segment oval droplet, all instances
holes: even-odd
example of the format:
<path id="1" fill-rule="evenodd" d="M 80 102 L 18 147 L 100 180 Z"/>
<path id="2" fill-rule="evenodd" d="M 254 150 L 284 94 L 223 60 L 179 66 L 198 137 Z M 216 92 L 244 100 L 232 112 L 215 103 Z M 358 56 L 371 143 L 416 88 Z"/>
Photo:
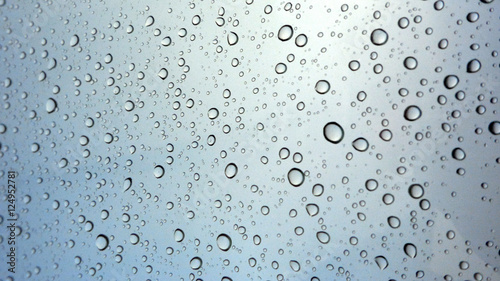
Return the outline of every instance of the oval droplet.
<path id="1" fill-rule="evenodd" d="M 328 244 L 330 240 L 330 238 L 329 234 L 323 231 L 320 231 L 319 233 L 318 231 L 316 236 L 319 242 L 323 244 Z"/>
<path id="2" fill-rule="evenodd" d="M 225 169 L 225 173 L 226 177 L 230 179 L 235 177 L 238 171 L 237 165 L 233 163 L 229 163 L 226 167 Z"/>
<path id="3" fill-rule="evenodd" d="M 230 248 L 232 244 L 232 240 L 231 239 L 228 235 L 224 234 L 220 234 L 217 238 L 216 242 L 220 250 L 224 251 L 228 251 Z"/>
<path id="4" fill-rule="evenodd" d="M 315 88 L 316 92 L 320 94 L 324 94 L 328 92 L 330 89 L 330 85 L 328 81 L 324 80 L 320 80 L 316 83 Z"/>
<path id="5" fill-rule="evenodd" d="M 293 34 L 293 28 L 289 25 L 284 25 L 279 29 L 278 34 L 278 38 L 282 41 L 286 41 L 292 38 Z"/>
<path id="6" fill-rule="evenodd" d="M 383 45 L 388 41 L 388 35 L 386 31 L 382 29 L 375 29 L 371 34 L 371 40 L 373 44 L 378 46 Z"/>
<path id="7" fill-rule="evenodd" d="M 335 122 L 329 122 L 324 126 L 323 131 L 324 136 L 326 140 L 332 143 L 336 144 L 342 141 L 342 140 L 344 136 L 344 131 L 342 127 L 342 126 Z"/>
<path id="8" fill-rule="evenodd" d="M 352 142 L 352 146 L 358 151 L 362 152 L 366 151 L 369 147 L 369 145 L 368 141 L 364 138 L 358 138 Z"/>
<path id="9" fill-rule="evenodd" d="M 409 121 L 415 121 L 421 117 L 422 113 L 419 107 L 414 105 L 412 105 L 407 107 L 404 113 L 404 118 Z"/>
<path id="10" fill-rule="evenodd" d="M 304 173 L 299 169 L 297 168 L 292 168 L 288 173 L 288 180 L 290 183 L 292 185 L 296 187 L 300 186 L 304 181 L 305 179 Z"/>
<path id="11" fill-rule="evenodd" d="M 415 245 L 410 243 L 408 243 L 404 245 L 404 248 L 403 248 L 406 255 L 411 258 L 415 258 L 417 255 L 417 249 Z"/>
<path id="12" fill-rule="evenodd" d="M 102 251 L 106 249 L 109 243 L 109 239 L 108 238 L 106 235 L 101 234 L 97 236 L 96 241 L 96 245 L 99 250 Z"/>

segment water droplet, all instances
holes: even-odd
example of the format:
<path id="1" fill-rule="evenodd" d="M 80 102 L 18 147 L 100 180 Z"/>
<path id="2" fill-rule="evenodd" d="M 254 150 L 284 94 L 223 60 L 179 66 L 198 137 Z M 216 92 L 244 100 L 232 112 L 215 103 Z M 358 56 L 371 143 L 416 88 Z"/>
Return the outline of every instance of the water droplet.
<path id="1" fill-rule="evenodd" d="M 388 41 L 388 35 L 386 31 L 382 29 L 375 29 L 371 34 L 371 40 L 373 44 L 378 46 L 383 45 Z"/>
<path id="2" fill-rule="evenodd" d="M 282 74 L 286 72 L 287 70 L 287 66 L 283 63 L 278 63 L 275 68 L 275 72 L 278 74 Z"/>
<path id="3" fill-rule="evenodd" d="M 184 239 L 185 235 L 183 231 L 184 230 L 178 229 L 177 228 L 174 232 L 174 240 L 177 242 L 182 242 Z"/>
<path id="4" fill-rule="evenodd" d="M 387 259 L 383 256 L 376 256 L 378 257 L 374 257 L 376 258 L 374 259 L 378 267 L 382 270 L 386 269 L 388 267 L 388 263 Z"/>
<path id="5" fill-rule="evenodd" d="M 410 56 L 410 57 L 405 58 L 404 62 L 404 66 L 408 69 L 411 70 L 413 70 L 417 68 L 418 64 L 417 60 L 413 57 Z"/>
<path id="6" fill-rule="evenodd" d="M 209 119 L 213 119 L 212 120 L 217 118 L 219 114 L 219 112 L 217 108 L 211 108 L 210 110 L 209 108 L 208 115 Z"/>
<path id="7" fill-rule="evenodd" d="M 495 135 L 499 135 L 500 133 L 500 121 L 494 121 L 489 124 L 488 128 L 491 134 Z"/>
<path id="8" fill-rule="evenodd" d="M 318 197 L 322 195 L 324 191 L 324 186 L 321 184 L 315 184 L 312 189 L 312 193 L 313 195 Z"/>
<path id="9" fill-rule="evenodd" d="M 466 158 L 466 154 L 464 150 L 460 148 L 456 147 L 458 148 L 453 149 L 452 153 L 452 157 L 457 160 L 460 161 L 464 160 Z"/>
<path id="10" fill-rule="evenodd" d="M 401 224 L 400 219 L 395 216 L 389 216 L 387 220 L 390 227 L 395 228 L 395 229 L 400 227 Z"/>
<path id="11" fill-rule="evenodd" d="M 319 242 L 321 242 L 323 244 L 328 244 L 330 240 L 330 235 L 327 233 L 323 231 L 320 231 L 319 233 L 318 231 L 316 236 Z"/>
<path id="12" fill-rule="evenodd" d="M 230 179 L 235 177 L 238 171 L 237 165 L 233 163 L 229 163 L 226 167 L 225 169 L 225 173 L 226 177 Z"/>
<path id="13" fill-rule="evenodd" d="M 70 40 L 70 45 L 71 47 L 75 47 L 79 42 L 79 39 L 78 34 L 77 36 L 76 34 L 72 36 Z"/>
<path id="14" fill-rule="evenodd" d="M 293 34 L 293 28 L 289 25 L 284 25 L 279 29 L 278 34 L 278 38 L 282 41 L 286 41 L 292 38 Z"/>
<path id="15" fill-rule="evenodd" d="M 161 42 L 162 45 L 166 47 L 166 46 L 170 46 L 170 45 L 172 42 L 172 40 L 170 36 L 167 36 L 163 38 Z"/>
<path id="16" fill-rule="evenodd" d="M 54 99 L 50 98 L 49 98 L 46 103 L 46 110 L 49 114 L 54 112 L 57 108 L 57 103 Z"/>
<path id="17" fill-rule="evenodd" d="M 201 258 L 199 257 L 195 257 L 191 259 L 190 264 L 190 265 L 193 270 L 197 270 L 201 268 L 203 263 Z"/>
<path id="18" fill-rule="evenodd" d="M 145 22 L 145 26 L 148 27 L 154 24 L 155 20 L 154 17 L 150 16 L 148 16 Z"/>
<path id="19" fill-rule="evenodd" d="M 410 105 L 412 106 L 408 106 L 405 111 L 404 114 L 405 119 L 409 121 L 415 121 L 421 117 L 422 113 L 419 107 L 414 105 Z"/>
<path id="20" fill-rule="evenodd" d="M 444 81 L 444 85 L 447 89 L 451 89 L 455 88 L 458 84 L 459 82 L 459 78 L 455 75 L 449 75 L 445 77 Z"/>
<path id="21" fill-rule="evenodd" d="M 423 187 L 419 184 L 413 184 L 409 187 L 408 191 L 411 197 L 415 199 L 419 199 L 420 198 L 424 195 L 424 191 Z"/>
<path id="22" fill-rule="evenodd" d="M 370 179 L 365 182 L 365 186 L 368 191 L 375 191 L 378 187 L 378 181 L 377 181 L 374 179 Z"/>
<path id="23" fill-rule="evenodd" d="M 359 61 L 355 60 L 351 60 L 353 61 L 350 61 L 348 67 L 349 65 L 349 67 L 352 71 L 356 71 L 360 68 L 360 64 Z"/>
<path id="24" fill-rule="evenodd" d="M 96 241 L 96 245 L 99 250 L 102 251 L 108 247 L 109 241 L 108 237 L 102 234 L 101 234 L 97 236 Z"/>
<path id="25" fill-rule="evenodd" d="M 307 204 L 306 206 L 306 210 L 309 215 L 310 216 L 312 217 L 317 215 L 319 213 L 319 209 L 318 205 L 314 204 L 310 203 L 312 204 Z"/>
<path id="26" fill-rule="evenodd" d="M 139 243 L 140 239 L 138 235 L 134 233 L 130 235 L 130 241 L 132 245 L 135 245 Z"/>
<path id="27" fill-rule="evenodd" d="M 164 68 L 163 68 L 158 72 L 158 76 L 163 80 L 165 80 L 168 76 L 168 71 Z"/>
<path id="28" fill-rule="evenodd" d="M 392 133 L 389 129 L 385 129 L 381 131 L 379 135 L 381 139 L 388 142 L 389 141 L 392 139 Z"/>
<path id="29" fill-rule="evenodd" d="M 125 191 L 129 190 L 132 185 L 132 178 L 128 177 L 130 178 L 126 178 L 124 181 L 123 188 L 123 192 L 127 192 Z"/>
<path id="30" fill-rule="evenodd" d="M 295 42 L 296 46 L 300 47 L 304 47 L 307 43 L 308 41 L 308 37 L 304 34 L 300 34 L 296 37 Z"/>
<path id="31" fill-rule="evenodd" d="M 229 45 L 232 46 L 236 44 L 237 44 L 239 39 L 237 34 L 233 32 L 230 32 L 227 36 L 227 40 Z"/>
<path id="32" fill-rule="evenodd" d="M 232 244 L 232 240 L 231 239 L 228 235 L 224 234 L 220 234 L 217 238 L 217 244 L 220 250 L 221 249 L 223 251 L 228 251 L 230 248 Z"/>
<path id="33" fill-rule="evenodd" d="M 288 180 L 290 183 L 292 185 L 296 187 L 301 186 L 305 179 L 304 173 L 299 169 L 297 168 L 292 168 L 288 173 Z"/>
<path id="34" fill-rule="evenodd" d="M 474 59 L 470 61 L 469 61 L 467 65 L 467 72 L 470 73 L 474 73 L 478 72 L 481 68 L 481 64 L 479 60 L 475 59 Z"/>
<path id="35" fill-rule="evenodd" d="M 369 145 L 368 141 L 364 138 L 358 138 L 352 142 L 352 146 L 358 151 L 362 152 L 366 151 L 369 147 Z"/>
<path id="36" fill-rule="evenodd" d="M 297 261 L 293 260 L 291 260 L 289 264 L 290 264 L 291 269 L 296 272 L 300 271 L 300 267 L 301 268 L 299 263 Z"/>
<path id="37" fill-rule="evenodd" d="M 160 178 L 164 176 L 165 171 L 163 167 L 164 166 L 158 165 L 156 166 L 155 167 L 153 173 L 156 178 Z"/>
<path id="38" fill-rule="evenodd" d="M 342 127 L 338 123 L 334 122 L 329 122 L 324 126 L 323 131 L 324 136 L 326 140 L 332 143 L 336 144 L 342 141 L 342 140 L 344 136 L 344 131 Z"/>
<path id="39" fill-rule="evenodd" d="M 324 80 L 320 80 L 316 83 L 315 88 L 316 92 L 320 94 L 324 94 L 328 92 L 330 89 L 330 85 L 328 81 Z"/>
<path id="40" fill-rule="evenodd" d="M 417 249 L 415 245 L 410 243 L 408 243 L 404 245 L 404 250 L 405 254 L 409 256 L 411 258 L 415 258 L 417 255 Z"/>

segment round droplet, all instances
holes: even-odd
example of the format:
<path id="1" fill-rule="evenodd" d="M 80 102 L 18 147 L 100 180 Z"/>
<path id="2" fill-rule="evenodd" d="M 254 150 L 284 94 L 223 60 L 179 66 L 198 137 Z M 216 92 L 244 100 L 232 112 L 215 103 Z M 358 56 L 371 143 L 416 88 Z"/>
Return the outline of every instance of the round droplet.
<path id="1" fill-rule="evenodd" d="M 389 129 L 385 129 L 381 131 L 379 135 L 381 139 L 388 142 L 389 141 L 392 139 L 392 133 Z"/>
<path id="2" fill-rule="evenodd" d="M 362 152 L 366 151 L 369 147 L 369 145 L 368 141 L 364 138 L 358 138 L 352 142 L 352 146 L 358 151 Z"/>
<path id="3" fill-rule="evenodd" d="M 201 268 L 203 263 L 201 258 L 199 257 L 194 257 L 192 260 L 191 258 L 190 265 L 193 270 L 197 270 Z"/>
<path id="4" fill-rule="evenodd" d="M 228 235 L 224 234 L 220 234 L 217 238 L 217 244 L 220 250 L 224 251 L 228 251 L 230 248 L 232 244 L 232 240 L 231 239 Z"/>
<path id="5" fill-rule="evenodd" d="M 296 37 L 295 42 L 296 46 L 300 47 L 304 47 L 307 44 L 308 40 L 307 36 L 304 34 L 300 34 Z"/>
<path id="6" fill-rule="evenodd" d="M 424 191 L 423 187 L 419 184 L 413 184 L 409 187 L 408 191 L 411 197 L 415 199 L 419 199 L 420 198 L 424 195 Z"/>
<path id="7" fill-rule="evenodd" d="M 130 241 L 132 245 L 135 245 L 139 243 L 140 239 L 138 235 L 134 233 L 130 235 Z"/>
<path id="8" fill-rule="evenodd" d="M 409 25 L 410 22 L 408 18 L 407 17 L 403 17 L 398 20 L 398 26 L 402 29 L 406 29 Z"/>
<path id="9" fill-rule="evenodd" d="M 158 165 L 156 167 L 155 165 L 154 172 L 153 170 L 154 175 L 156 178 L 160 178 L 164 176 L 165 171 L 163 167 L 164 166 Z"/>
<path id="10" fill-rule="evenodd" d="M 416 69 L 418 65 L 418 63 L 416 59 L 415 58 L 410 56 L 411 57 L 407 57 L 404 61 L 404 65 L 407 69 L 412 70 Z"/>
<path id="11" fill-rule="evenodd" d="M 382 29 L 375 29 L 371 34 L 371 40 L 373 44 L 378 46 L 383 45 L 388 41 L 388 35 L 386 31 Z"/>
<path id="12" fill-rule="evenodd" d="M 46 110 L 49 114 L 54 112 L 57 108 L 57 103 L 54 99 L 50 98 L 49 98 L 46 103 Z"/>
<path id="13" fill-rule="evenodd" d="M 279 153 L 279 157 L 283 160 L 287 159 L 290 155 L 290 150 L 288 148 L 284 147 L 280 149 Z"/>
<path id="14" fill-rule="evenodd" d="M 395 228 L 393 229 L 399 228 L 399 227 L 401 224 L 400 219 L 394 216 L 389 216 L 387 220 L 390 227 Z"/>
<path id="15" fill-rule="evenodd" d="M 79 42 L 79 39 L 78 34 L 77 36 L 76 34 L 72 36 L 70 40 L 70 45 L 71 47 L 75 47 Z"/>
<path id="16" fill-rule="evenodd" d="M 168 76 L 168 71 L 164 68 L 160 69 L 160 70 L 157 75 L 163 80 L 165 80 Z"/>
<path id="17" fill-rule="evenodd" d="M 460 148 L 454 148 L 452 152 L 452 157 L 457 160 L 460 161 L 464 160 L 466 158 L 466 154 L 464 150 Z"/>
<path id="18" fill-rule="evenodd" d="M 317 215 L 319 213 L 319 209 L 318 205 L 314 204 L 310 203 L 312 204 L 307 204 L 306 206 L 306 210 L 308 214 L 312 217 Z"/>
<path id="19" fill-rule="evenodd" d="M 217 118 L 219 114 L 219 112 L 217 108 L 211 108 L 210 110 L 209 108 L 208 115 L 209 119 L 213 119 L 212 120 Z"/>
<path id="20" fill-rule="evenodd" d="M 296 168 L 292 168 L 288 173 L 288 180 L 290 183 L 292 185 L 296 187 L 300 186 L 304 181 L 305 180 L 305 176 L 303 172 L 300 169 Z"/>
<path id="21" fill-rule="evenodd" d="M 108 237 L 102 234 L 101 234 L 97 236 L 96 241 L 96 245 L 99 250 L 102 251 L 108 247 L 109 241 Z"/>
<path id="22" fill-rule="evenodd" d="M 229 45 L 231 46 L 236 44 L 238 43 L 238 39 L 239 39 L 237 34 L 233 32 L 230 32 L 227 36 L 227 40 Z"/>
<path id="23" fill-rule="evenodd" d="M 278 63 L 275 68 L 275 72 L 278 74 L 282 74 L 286 72 L 287 70 L 287 66 L 283 63 Z"/>
<path id="24" fill-rule="evenodd" d="M 329 122 L 324 126 L 323 133 L 326 140 L 332 143 L 336 144 L 342 141 L 342 140 L 344 136 L 344 131 L 342 127 L 338 123 L 334 122 Z"/>
<path id="25" fill-rule="evenodd" d="M 289 25 L 284 25 L 279 29 L 278 34 L 278 38 L 282 41 L 286 41 L 292 38 L 293 34 L 293 28 Z"/>
<path id="26" fill-rule="evenodd" d="M 376 256 L 374 260 L 378 267 L 382 270 L 386 269 L 388 266 L 389 265 L 387 259 L 383 256 Z"/>
<path id="27" fill-rule="evenodd" d="M 316 83 L 315 88 L 316 92 L 320 94 L 324 94 L 328 92 L 330 89 L 330 85 L 328 81 L 324 80 L 320 80 Z"/>
<path id="28" fill-rule="evenodd" d="M 365 188 L 369 191 L 375 191 L 378 187 L 378 181 L 377 181 L 374 179 L 370 179 L 365 182 Z"/>
<path id="29" fill-rule="evenodd" d="M 499 135 L 500 133 L 500 121 L 494 121 L 489 124 L 488 129 L 489 130 L 491 134 L 495 135 Z"/>
<path id="30" fill-rule="evenodd" d="M 133 101 L 129 100 L 125 102 L 125 106 L 124 107 L 126 111 L 132 111 L 135 107 L 135 105 Z"/>
<path id="31" fill-rule="evenodd" d="M 415 121 L 421 117 L 422 113 L 419 107 L 414 105 L 410 105 L 412 106 L 408 106 L 405 111 L 404 114 L 405 119 L 409 121 Z"/>
<path id="32" fill-rule="evenodd" d="M 178 229 L 177 228 L 174 232 L 174 240 L 177 242 L 182 242 L 184 239 L 185 235 L 183 231 L 184 230 Z"/>
<path id="33" fill-rule="evenodd" d="M 417 249 L 415 245 L 410 243 L 408 243 L 404 245 L 404 250 L 405 254 L 411 258 L 415 258 L 417 255 Z"/>
<path id="34" fill-rule="evenodd" d="M 229 163 L 226 167 L 225 169 L 225 173 L 226 177 L 230 179 L 235 177 L 238 171 L 237 165 L 233 163 Z"/>
<path id="35" fill-rule="evenodd" d="M 173 42 L 172 41 L 171 37 L 167 36 L 168 37 L 163 38 L 161 42 L 162 45 L 166 47 L 167 46 L 171 46 L 169 45 Z"/>
<path id="36" fill-rule="evenodd" d="M 360 68 L 360 64 L 359 61 L 355 60 L 351 60 L 353 61 L 350 61 L 348 67 L 349 65 L 349 67 L 352 71 L 356 71 Z"/>
<path id="37" fill-rule="evenodd" d="M 445 77 L 444 81 L 444 85 L 447 89 L 451 89 L 455 88 L 458 84 L 459 82 L 459 78 L 455 75 L 449 75 Z"/>
<path id="38" fill-rule="evenodd" d="M 316 236 L 319 242 L 321 242 L 323 244 L 328 244 L 330 240 L 330 235 L 327 233 L 323 231 L 320 231 L 319 233 L 318 231 Z"/>
<path id="39" fill-rule="evenodd" d="M 478 72 L 481 68 L 481 64 L 479 60 L 475 59 L 474 59 L 470 61 L 469 61 L 467 65 L 467 72 L 470 73 L 474 73 Z"/>
<path id="40" fill-rule="evenodd" d="M 322 195 L 324 191 L 324 186 L 321 184 L 315 184 L 312 189 L 312 193 L 313 195 L 318 197 Z"/>

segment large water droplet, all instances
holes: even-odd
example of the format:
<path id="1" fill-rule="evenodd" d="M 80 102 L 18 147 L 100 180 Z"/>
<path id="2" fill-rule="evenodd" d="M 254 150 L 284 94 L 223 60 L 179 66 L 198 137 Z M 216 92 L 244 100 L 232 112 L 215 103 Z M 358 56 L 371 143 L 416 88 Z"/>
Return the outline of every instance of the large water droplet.
<path id="1" fill-rule="evenodd" d="M 109 244 L 109 240 L 107 236 L 102 234 L 101 234 L 97 236 L 96 241 L 96 245 L 99 250 L 102 251 L 107 248 L 108 244 Z"/>
<path id="2" fill-rule="evenodd" d="M 165 80 L 168 76 L 168 71 L 164 68 L 163 68 L 158 72 L 158 76 L 163 80 Z"/>
<path id="3" fill-rule="evenodd" d="M 405 254 L 409 256 L 411 258 L 415 258 L 417 255 L 417 249 L 415 245 L 411 243 L 408 243 L 404 245 L 404 250 Z"/>
<path id="4" fill-rule="evenodd" d="M 319 213 L 319 209 L 318 205 L 314 204 L 310 203 L 312 204 L 307 204 L 306 206 L 306 210 L 308 214 L 312 217 L 317 215 Z"/>
<path id="5" fill-rule="evenodd" d="M 201 258 L 199 257 L 195 257 L 191 259 L 190 264 L 190 265 L 193 270 L 197 270 L 201 268 L 203 263 Z"/>
<path id="6" fill-rule="evenodd" d="M 231 239 L 228 235 L 224 234 L 220 234 L 217 238 L 216 242 L 217 242 L 218 247 L 223 251 L 228 251 L 230 248 L 232 244 L 232 240 Z"/>
<path id="7" fill-rule="evenodd" d="M 77 36 L 76 34 L 72 36 L 70 40 L 70 46 L 72 47 L 76 46 L 79 42 L 79 39 L 78 34 Z"/>
<path id="8" fill-rule="evenodd" d="M 500 121 L 494 121 L 489 124 L 488 129 L 493 135 L 499 135 L 500 133 Z"/>
<path id="9" fill-rule="evenodd" d="M 145 22 L 145 26 L 148 27 L 154 24 L 155 20 L 154 17 L 150 16 L 148 16 Z"/>
<path id="10" fill-rule="evenodd" d="M 155 165 L 154 172 L 153 170 L 154 175 L 156 178 L 160 178 L 164 176 L 165 171 L 163 167 L 164 166 L 158 165 L 156 167 Z"/>
<path id="11" fill-rule="evenodd" d="M 332 143 L 336 144 L 342 141 L 342 140 L 344 136 L 344 131 L 342 127 L 338 123 L 334 122 L 329 122 L 324 126 L 323 131 L 324 136 L 326 140 Z"/>
<path id="12" fill-rule="evenodd" d="M 231 33 L 228 33 L 227 38 L 228 44 L 231 46 L 237 44 L 239 39 L 237 34 L 233 32 L 229 32 Z"/>
<path id="13" fill-rule="evenodd" d="M 291 269 L 296 272 L 300 271 L 300 267 L 301 268 L 299 263 L 297 261 L 293 260 L 291 260 L 289 264 L 290 264 Z"/>
<path id="14" fill-rule="evenodd" d="M 464 150 L 460 148 L 454 148 L 452 152 L 452 157 L 457 160 L 461 161 L 465 159 L 466 158 L 466 154 Z"/>
<path id="15" fill-rule="evenodd" d="M 475 59 L 474 59 L 470 61 L 469 61 L 467 65 L 467 72 L 470 73 L 474 73 L 478 72 L 481 68 L 481 64 L 479 60 Z"/>
<path id="16" fill-rule="evenodd" d="M 415 121 L 421 117 L 422 113 L 419 107 L 414 105 L 412 105 L 407 107 L 404 113 L 404 118 L 409 121 Z"/>
<path id="17" fill-rule="evenodd" d="M 358 138 L 352 142 L 352 146 L 358 151 L 362 152 L 366 151 L 369 147 L 369 145 L 368 141 L 364 138 Z"/>
<path id="18" fill-rule="evenodd" d="M 408 191 L 411 197 L 415 199 L 419 199 L 420 198 L 424 195 L 424 191 L 423 187 L 419 184 L 413 184 L 409 187 Z"/>
<path id="19" fill-rule="evenodd" d="M 46 103 L 46 110 L 48 113 L 52 113 L 56 110 L 57 106 L 57 102 L 54 99 L 50 98 L 49 98 Z"/>
<path id="20" fill-rule="evenodd" d="M 382 29 L 375 29 L 371 34 L 371 40 L 374 45 L 384 45 L 388 40 L 388 35 L 386 31 Z"/>
<path id="21" fill-rule="evenodd" d="M 316 83 L 315 88 L 316 92 L 320 94 L 324 94 L 328 92 L 330 89 L 330 85 L 328 81 L 324 80 L 320 80 Z"/>
<path id="22" fill-rule="evenodd" d="M 297 187 L 301 185 L 304 182 L 305 178 L 304 174 L 300 169 L 296 168 L 292 168 L 288 173 L 288 180 L 293 186 Z"/>
<path id="23" fill-rule="evenodd" d="M 395 228 L 399 228 L 399 227 L 401 224 L 400 219 L 395 216 L 389 216 L 387 220 L 390 227 Z"/>
<path id="24" fill-rule="evenodd" d="M 458 84 L 459 82 L 459 78 L 455 75 L 449 75 L 445 77 L 444 81 L 444 85 L 447 89 L 451 89 L 455 88 Z"/>
<path id="25" fill-rule="evenodd" d="M 293 37 L 293 28 L 289 25 L 283 25 L 279 30 L 278 34 L 278 38 L 282 41 L 286 41 Z"/>
<path id="26" fill-rule="evenodd" d="M 389 265 L 387 259 L 383 256 L 376 256 L 378 257 L 374 257 L 376 258 L 374 259 L 378 267 L 382 270 L 386 269 L 388 266 Z"/>
<path id="27" fill-rule="evenodd" d="M 178 229 L 177 228 L 174 232 L 174 240 L 177 242 L 182 242 L 184 239 L 185 235 L 183 231 L 184 230 Z"/>
<path id="28" fill-rule="evenodd" d="M 325 244 L 329 243 L 330 239 L 330 238 L 329 234 L 323 231 L 320 231 L 319 233 L 318 231 L 316 236 L 319 242 L 323 243 L 321 244 Z"/>
<path id="29" fill-rule="evenodd" d="M 237 165 L 233 163 L 229 163 L 226 167 L 225 169 L 225 173 L 226 177 L 230 179 L 235 177 L 238 171 Z"/>

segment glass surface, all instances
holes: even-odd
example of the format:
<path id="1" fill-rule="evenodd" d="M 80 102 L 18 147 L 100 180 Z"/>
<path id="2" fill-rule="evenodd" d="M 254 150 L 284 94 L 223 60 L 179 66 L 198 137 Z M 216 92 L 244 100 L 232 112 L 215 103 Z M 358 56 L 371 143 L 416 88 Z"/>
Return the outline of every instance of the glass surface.
<path id="1" fill-rule="evenodd" d="M 0 280 L 382 280 L 500 280 L 500 133 L 499 98 L 500 0 L 440 1 L 206 1 L 22 1 L 0 0 L 0 193 Z"/>

